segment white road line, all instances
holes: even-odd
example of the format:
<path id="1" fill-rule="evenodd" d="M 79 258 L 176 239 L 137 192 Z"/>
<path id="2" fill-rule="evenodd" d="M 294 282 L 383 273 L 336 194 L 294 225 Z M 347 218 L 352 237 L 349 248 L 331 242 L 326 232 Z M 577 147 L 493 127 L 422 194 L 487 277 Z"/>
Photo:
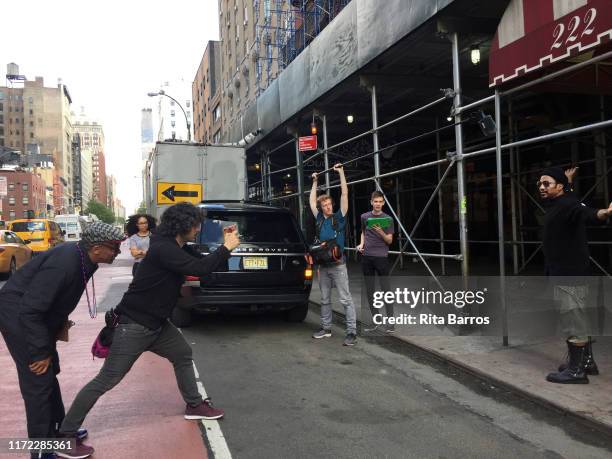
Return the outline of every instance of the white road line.
<path id="1" fill-rule="evenodd" d="M 196 366 L 195 367 L 195 363 L 192 361 L 193 366 L 195 374 L 195 378 L 199 380 L 200 378 L 199 373 Z"/>
<path id="2" fill-rule="evenodd" d="M 231 459 L 232 457 L 218 421 L 216 420 L 200 420 L 205 429 L 206 436 L 213 454 L 213 459 Z M 199 391 L 203 398 L 207 398 L 207 394 L 201 381 L 197 381 Z"/>
<path id="3" fill-rule="evenodd" d="M 201 420 L 202 425 L 204 426 L 206 437 L 209 443 L 210 448 L 213 454 L 213 459 L 232 459 L 232 456 L 218 421 L 216 420 Z M 208 396 L 203 384 L 200 380 L 199 373 L 195 364 L 196 363 L 192 361 L 199 393 L 205 400 Z M 182 329 L 177 327 L 180 333 L 183 334 Z"/>

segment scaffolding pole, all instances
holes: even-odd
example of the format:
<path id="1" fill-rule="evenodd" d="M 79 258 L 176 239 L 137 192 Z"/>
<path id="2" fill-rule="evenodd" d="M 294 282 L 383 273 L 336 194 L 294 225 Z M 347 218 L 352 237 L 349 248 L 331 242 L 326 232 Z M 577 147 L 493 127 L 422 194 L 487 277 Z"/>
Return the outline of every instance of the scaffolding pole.
<path id="1" fill-rule="evenodd" d="M 461 105 L 461 90 L 460 67 L 459 40 L 458 35 L 455 31 L 452 36 L 453 83 L 455 95 L 454 105 L 455 109 L 455 128 L 457 171 L 457 188 L 459 229 L 460 249 L 462 256 L 462 261 L 461 265 L 464 284 L 466 284 L 469 273 L 469 260 L 467 232 L 468 232 L 467 219 L 467 202 L 465 176 L 465 170 L 463 150 L 463 141 L 462 116 L 461 112 L 457 110 Z"/>
<path id="2" fill-rule="evenodd" d="M 508 323 L 506 299 L 505 258 L 504 234 L 503 195 L 503 177 L 501 141 L 501 103 L 499 89 L 495 90 L 495 109 L 496 131 L 496 165 L 497 187 L 497 206 L 499 265 L 500 291 L 500 297 L 502 309 L 502 322 L 503 346 L 508 346 Z"/>

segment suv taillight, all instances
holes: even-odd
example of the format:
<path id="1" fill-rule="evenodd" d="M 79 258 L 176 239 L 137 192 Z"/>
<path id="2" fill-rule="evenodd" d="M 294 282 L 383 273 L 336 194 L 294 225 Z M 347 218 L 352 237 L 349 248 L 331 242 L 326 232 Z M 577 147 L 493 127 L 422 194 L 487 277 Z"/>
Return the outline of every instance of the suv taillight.
<path id="1" fill-rule="evenodd" d="M 305 269 L 304 274 L 306 280 L 312 280 L 313 276 L 313 271 L 312 267 L 309 267 Z"/>
<path id="2" fill-rule="evenodd" d="M 199 277 L 195 276 L 186 276 L 185 279 L 185 281 L 198 281 L 200 280 Z"/>

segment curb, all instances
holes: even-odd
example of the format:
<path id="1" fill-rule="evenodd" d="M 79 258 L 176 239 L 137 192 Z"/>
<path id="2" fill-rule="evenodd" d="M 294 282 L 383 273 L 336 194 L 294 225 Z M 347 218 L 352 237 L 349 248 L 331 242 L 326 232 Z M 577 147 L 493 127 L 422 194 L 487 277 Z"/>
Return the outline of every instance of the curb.
<path id="1" fill-rule="evenodd" d="M 590 416 L 585 415 L 578 412 L 572 411 L 561 405 L 501 380 L 496 377 L 477 369 L 435 350 L 426 348 L 418 345 L 405 338 L 395 335 L 383 335 L 381 332 L 380 336 L 384 336 L 393 339 L 398 340 L 416 350 L 421 352 L 438 361 L 447 364 L 460 371 L 483 381 L 494 385 L 498 388 L 511 393 L 523 399 L 534 403 L 546 409 L 553 411 L 577 422 L 584 426 L 595 430 L 605 435 L 612 437 L 612 425 L 598 420 Z M 336 324 L 344 324 L 345 316 L 343 313 L 333 310 L 333 319 Z M 320 312 L 320 304 L 312 300 L 308 300 L 310 305 Z M 357 321 L 359 330 L 364 325 L 361 321 Z M 376 333 L 371 336 L 378 336 Z"/>

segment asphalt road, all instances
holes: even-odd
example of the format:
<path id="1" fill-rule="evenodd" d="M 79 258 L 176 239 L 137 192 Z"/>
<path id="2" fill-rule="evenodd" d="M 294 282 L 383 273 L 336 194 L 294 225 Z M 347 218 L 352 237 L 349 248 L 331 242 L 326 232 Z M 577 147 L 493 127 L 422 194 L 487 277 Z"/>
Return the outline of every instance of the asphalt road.
<path id="1" fill-rule="evenodd" d="M 194 360 L 207 392 L 216 405 L 226 410 L 226 417 L 219 422 L 233 458 L 488 458 L 612 458 L 612 439 L 510 394 L 502 393 L 486 383 L 430 360 L 414 350 L 392 338 L 360 338 L 356 347 L 342 347 L 343 330 L 335 326 L 332 339 L 314 340 L 310 337 L 318 322 L 316 315 L 312 312 L 303 324 L 290 324 L 275 316 L 203 316 L 183 332 L 194 351 Z M 113 284 L 98 304 L 101 312 L 117 304 L 131 279 L 126 268 L 130 261 L 123 256 L 111 267 L 102 266 L 95 276 L 109 276 Z"/>
<path id="2" fill-rule="evenodd" d="M 314 340 L 309 336 L 317 326 L 317 318 L 312 312 L 304 324 L 289 324 L 277 317 L 205 317 L 183 332 L 193 347 L 195 362 L 208 393 L 227 414 L 221 425 L 232 455 L 237 458 L 335 457 L 444 458 L 550 458 L 554 457 L 583 458 L 612 458 L 611 440 L 578 426 L 565 423 L 559 417 L 523 401 L 514 401 L 481 387 L 482 382 L 450 374 L 396 344 L 392 338 L 361 339 L 353 349 L 341 346 L 343 331 L 336 326 L 332 339 Z"/>

